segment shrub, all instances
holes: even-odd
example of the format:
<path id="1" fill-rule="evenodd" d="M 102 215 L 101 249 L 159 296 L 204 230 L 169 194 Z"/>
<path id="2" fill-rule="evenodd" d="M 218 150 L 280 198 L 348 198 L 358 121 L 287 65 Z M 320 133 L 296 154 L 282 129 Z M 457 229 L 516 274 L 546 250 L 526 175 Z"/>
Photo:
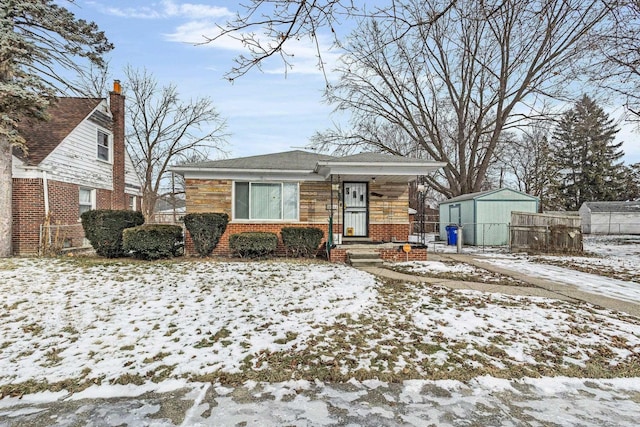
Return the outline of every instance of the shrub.
<path id="1" fill-rule="evenodd" d="M 282 240 L 287 254 L 291 253 L 292 256 L 297 257 L 301 256 L 304 257 L 315 256 L 322 240 L 324 234 L 321 229 L 312 227 L 286 227 L 281 230 Z"/>
<path id="2" fill-rule="evenodd" d="M 245 233 L 234 234 L 229 237 L 229 247 L 231 251 L 241 257 L 256 258 L 274 254 L 277 246 L 278 238 L 275 233 L 263 232 L 243 232 Z"/>
<path id="3" fill-rule="evenodd" d="M 149 260 L 153 260 L 178 256 L 183 246 L 183 236 L 182 227 L 177 225 L 159 224 L 151 224 L 125 229 L 123 232 L 123 248 L 126 252 L 131 251 L 134 258 Z"/>
<path id="4" fill-rule="evenodd" d="M 141 212 L 137 211 L 123 210 L 91 210 L 81 214 L 81 220 L 85 235 L 98 255 L 110 258 L 123 257 L 126 253 L 123 248 L 122 243 L 124 229 L 138 226 L 144 224 L 144 218 Z"/>
<path id="5" fill-rule="evenodd" d="M 192 213 L 184 216 L 184 223 L 191 236 L 196 251 L 201 257 L 209 256 L 218 244 L 220 238 L 226 229 L 229 218 L 227 214 L 223 213 Z"/>

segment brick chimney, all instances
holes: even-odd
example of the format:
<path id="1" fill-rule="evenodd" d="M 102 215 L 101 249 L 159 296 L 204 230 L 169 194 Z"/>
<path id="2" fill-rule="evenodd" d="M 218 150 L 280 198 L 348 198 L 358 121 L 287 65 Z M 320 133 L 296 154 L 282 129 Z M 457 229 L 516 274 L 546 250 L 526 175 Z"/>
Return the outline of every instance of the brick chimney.
<path id="1" fill-rule="evenodd" d="M 113 190 L 111 198 L 111 209 L 127 209 L 127 201 L 125 195 L 125 120 L 125 98 L 121 91 L 121 87 L 119 79 L 114 81 L 113 89 L 110 93 L 110 108 L 113 119 Z"/>

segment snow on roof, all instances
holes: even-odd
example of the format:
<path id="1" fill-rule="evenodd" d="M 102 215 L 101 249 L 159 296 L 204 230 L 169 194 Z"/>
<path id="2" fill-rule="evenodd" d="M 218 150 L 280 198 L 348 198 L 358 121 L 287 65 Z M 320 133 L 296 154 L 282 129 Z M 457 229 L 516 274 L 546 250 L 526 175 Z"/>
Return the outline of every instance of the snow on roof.
<path id="1" fill-rule="evenodd" d="M 586 206 L 591 212 L 617 212 L 636 213 L 640 213 L 640 200 L 635 201 L 627 201 L 591 202 L 584 202 L 582 206 Z"/>

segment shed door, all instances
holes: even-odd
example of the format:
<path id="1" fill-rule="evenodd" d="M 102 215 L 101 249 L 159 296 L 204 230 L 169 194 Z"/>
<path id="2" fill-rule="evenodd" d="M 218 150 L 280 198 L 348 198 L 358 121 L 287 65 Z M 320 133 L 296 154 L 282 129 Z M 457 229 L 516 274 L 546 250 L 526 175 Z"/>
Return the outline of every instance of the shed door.
<path id="1" fill-rule="evenodd" d="M 449 221 L 454 224 L 461 225 L 461 217 L 460 204 L 454 204 L 449 206 Z"/>
<path id="2" fill-rule="evenodd" d="M 367 228 L 368 218 L 368 198 L 367 183 L 345 182 L 343 189 L 344 217 L 343 221 L 344 225 L 344 230 L 343 232 L 345 237 L 364 237 L 368 236 Z"/>

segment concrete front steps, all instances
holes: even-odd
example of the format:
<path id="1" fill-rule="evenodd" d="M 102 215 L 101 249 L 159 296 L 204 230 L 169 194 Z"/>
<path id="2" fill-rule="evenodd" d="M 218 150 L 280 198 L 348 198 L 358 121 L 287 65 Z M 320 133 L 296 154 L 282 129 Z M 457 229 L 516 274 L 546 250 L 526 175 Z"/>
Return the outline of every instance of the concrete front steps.
<path id="1" fill-rule="evenodd" d="M 347 250 L 347 263 L 356 268 L 363 267 L 382 266 L 384 261 L 380 258 L 380 254 L 376 251 L 369 248 L 355 248 Z"/>

